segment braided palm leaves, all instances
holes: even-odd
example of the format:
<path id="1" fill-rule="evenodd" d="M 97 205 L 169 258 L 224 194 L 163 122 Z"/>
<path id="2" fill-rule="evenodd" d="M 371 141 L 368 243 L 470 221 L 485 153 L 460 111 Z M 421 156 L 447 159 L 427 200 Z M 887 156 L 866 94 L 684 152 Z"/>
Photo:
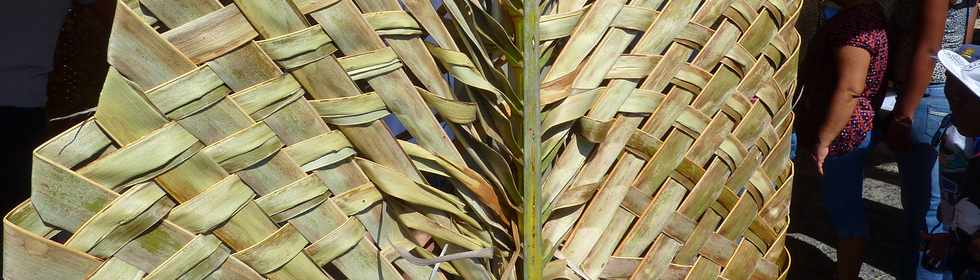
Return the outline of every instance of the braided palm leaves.
<path id="1" fill-rule="evenodd" d="M 4 277 L 11 279 L 511 279 L 522 278 L 783 279 L 790 260 L 783 246 L 792 176 L 788 153 L 799 37 L 793 27 L 801 1 L 706 0 L 632 1 L 623 0 L 522 2 L 513 1 L 339 0 L 120 0 L 109 45 L 109 69 L 94 117 L 49 140 L 34 152 L 32 198 L 4 217 Z"/>
<path id="2" fill-rule="evenodd" d="M 558 2 L 555 13 L 542 19 L 543 39 L 554 39 L 548 47 L 564 46 L 550 61 L 541 94 L 546 106 L 544 147 L 550 157 L 555 159 L 541 186 L 547 218 L 542 233 L 546 248 L 556 259 L 546 268 L 549 276 L 575 278 L 688 279 L 774 279 L 783 277 L 790 258 L 784 248 L 793 169 L 788 159 L 792 118 L 791 98 L 795 84 L 799 36 L 793 27 L 802 1 L 670 1 L 599 1 L 584 9 L 585 2 Z"/>

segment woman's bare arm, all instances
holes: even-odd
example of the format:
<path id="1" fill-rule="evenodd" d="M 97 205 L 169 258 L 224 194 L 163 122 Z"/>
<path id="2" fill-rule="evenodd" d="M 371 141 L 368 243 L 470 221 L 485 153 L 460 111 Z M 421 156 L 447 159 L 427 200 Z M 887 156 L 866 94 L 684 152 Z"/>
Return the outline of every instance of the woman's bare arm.
<path id="1" fill-rule="evenodd" d="M 823 175 L 823 164 L 829 153 L 829 147 L 832 142 L 840 133 L 850 120 L 857 104 L 857 98 L 865 91 L 867 75 L 870 66 L 871 56 L 867 50 L 857 47 L 845 46 L 835 52 L 838 76 L 836 87 L 831 97 L 826 118 L 818 129 L 816 146 L 812 148 L 810 156 L 816 166 L 818 174 Z"/>
<path id="2" fill-rule="evenodd" d="M 922 5 L 919 14 L 918 29 L 916 33 L 915 48 L 905 73 L 898 73 L 904 76 L 901 95 L 899 96 L 893 112 L 886 139 L 890 147 L 898 151 L 906 151 L 911 145 L 911 124 L 914 120 L 914 115 L 927 87 L 931 81 L 933 71 L 935 64 L 934 55 L 939 51 L 945 28 L 945 22 L 949 7 L 949 0 L 921 0 Z"/>
<path id="3" fill-rule="evenodd" d="M 829 147 L 830 143 L 837 137 L 850 120 L 857 104 L 857 98 L 865 91 L 867 74 L 870 65 L 871 57 L 868 51 L 859 47 L 845 46 L 836 52 L 836 57 L 838 77 L 838 83 L 830 100 L 827 117 L 819 129 L 817 147 Z"/>
<path id="4" fill-rule="evenodd" d="M 897 116 L 905 117 L 911 120 L 927 86 L 931 81 L 933 70 L 935 66 L 934 56 L 939 51 L 945 28 L 945 22 L 949 7 L 949 0 L 923 0 L 919 16 L 919 29 L 916 36 L 915 47 L 908 70 L 902 90 L 902 95 L 899 99 L 894 112 Z"/>
<path id="5" fill-rule="evenodd" d="M 964 43 L 968 44 L 972 44 L 975 30 L 976 19 L 979 6 L 973 6 L 969 11 L 969 18 L 965 36 Z"/>

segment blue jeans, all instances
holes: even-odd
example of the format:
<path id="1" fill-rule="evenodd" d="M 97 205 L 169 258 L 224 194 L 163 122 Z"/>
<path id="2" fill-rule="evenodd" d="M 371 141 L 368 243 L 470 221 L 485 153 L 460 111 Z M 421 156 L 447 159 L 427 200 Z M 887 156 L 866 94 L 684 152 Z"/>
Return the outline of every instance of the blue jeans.
<path id="1" fill-rule="evenodd" d="M 921 267 L 921 248 L 923 243 L 920 237 L 921 232 L 941 233 L 947 231 L 938 219 L 938 207 L 941 199 L 940 194 L 938 156 L 938 152 L 931 144 L 933 135 L 937 132 L 942 120 L 949 112 L 949 106 L 945 97 L 943 84 L 935 84 L 928 87 L 924 97 L 916 110 L 911 129 L 912 139 L 912 146 L 910 150 L 902 153 L 895 153 L 902 182 L 902 204 L 907 227 L 905 233 L 908 244 L 904 244 L 899 267 L 901 271 L 899 279 L 937 280 L 942 279 L 952 279 L 950 271 L 940 272 L 932 272 Z"/>
<path id="2" fill-rule="evenodd" d="M 826 158 L 824 162 L 824 175 L 820 180 L 823 196 L 823 203 L 831 223 L 839 239 L 867 238 L 869 234 L 867 218 L 865 212 L 863 197 L 864 163 L 871 150 L 871 133 L 869 132 L 864 141 L 853 150 L 847 153 Z"/>

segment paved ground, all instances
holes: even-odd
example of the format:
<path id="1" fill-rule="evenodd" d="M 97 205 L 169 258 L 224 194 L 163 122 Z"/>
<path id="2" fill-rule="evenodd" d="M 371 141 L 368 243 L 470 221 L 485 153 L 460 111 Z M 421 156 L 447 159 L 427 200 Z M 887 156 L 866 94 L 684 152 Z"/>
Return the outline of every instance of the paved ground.
<path id="1" fill-rule="evenodd" d="M 896 165 L 887 151 L 879 145 L 879 149 L 874 153 L 871 161 L 866 167 L 866 176 L 864 193 L 865 203 L 871 225 L 871 239 L 868 244 L 866 260 L 861 273 L 862 279 L 893 279 L 897 269 L 897 261 L 899 238 L 899 233 L 904 226 L 901 212 L 899 178 Z M 830 274 L 834 269 L 834 261 L 836 257 L 833 234 L 828 227 L 821 205 L 819 188 L 815 184 L 815 178 L 801 171 L 796 175 L 791 213 L 792 222 L 786 244 L 790 249 L 792 257 L 792 267 L 788 278 L 793 280 L 830 279 Z"/>

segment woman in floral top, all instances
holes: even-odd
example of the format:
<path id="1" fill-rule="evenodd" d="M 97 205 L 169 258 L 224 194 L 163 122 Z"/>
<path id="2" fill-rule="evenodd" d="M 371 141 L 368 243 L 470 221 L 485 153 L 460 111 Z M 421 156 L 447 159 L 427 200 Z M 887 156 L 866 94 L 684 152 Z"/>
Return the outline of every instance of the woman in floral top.
<path id="1" fill-rule="evenodd" d="M 850 0 L 834 1 L 844 9 L 818 32 L 811 46 L 804 72 L 805 91 L 800 105 L 797 110 L 798 122 L 797 130 L 801 147 L 809 151 L 809 156 L 822 176 L 821 184 L 823 189 L 825 206 L 838 237 L 838 260 L 837 271 L 840 279 L 857 279 L 863 253 L 864 243 L 868 236 L 868 227 L 862 201 L 863 163 L 870 149 L 870 137 L 874 115 L 883 94 L 888 58 L 888 41 L 886 22 L 882 8 L 876 1 Z"/>

